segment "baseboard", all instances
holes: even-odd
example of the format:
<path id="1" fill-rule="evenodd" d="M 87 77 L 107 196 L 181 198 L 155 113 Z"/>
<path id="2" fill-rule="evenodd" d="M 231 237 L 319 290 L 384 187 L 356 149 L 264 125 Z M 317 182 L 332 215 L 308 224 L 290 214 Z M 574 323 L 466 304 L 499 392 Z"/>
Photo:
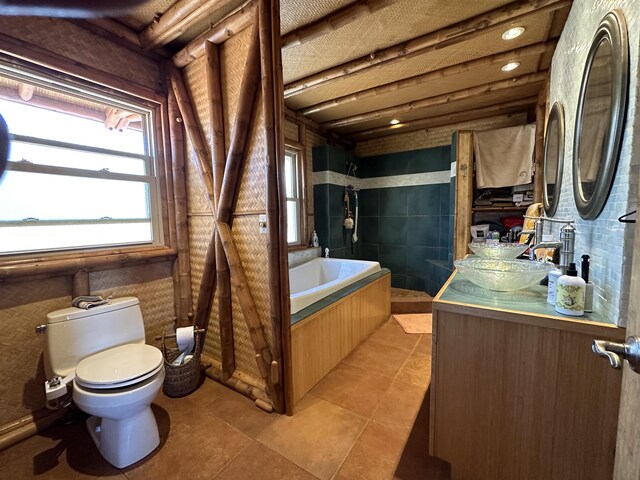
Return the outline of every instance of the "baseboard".
<path id="1" fill-rule="evenodd" d="M 43 409 L 4 425 L 0 427 L 0 451 L 1 451 L 17 443 L 43 431 L 62 420 L 68 413 L 67 409 L 53 410 Z"/>

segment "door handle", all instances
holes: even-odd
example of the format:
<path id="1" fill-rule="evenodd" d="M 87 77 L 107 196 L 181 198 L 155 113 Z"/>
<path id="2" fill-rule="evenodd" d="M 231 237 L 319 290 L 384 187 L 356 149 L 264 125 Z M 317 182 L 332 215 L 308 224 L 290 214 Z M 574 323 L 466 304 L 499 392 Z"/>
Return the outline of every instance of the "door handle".
<path id="1" fill-rule="evenodd" d="M 593 352 L 600 356 L 606 357 L 612 367 L 617 369 L 621 367 L 623 360 L 627 360 L 631 369 L 636 373 L 640 373 L 640 336 L 629 336 L 625 343 L 618 343 L 601 340 L 594 340 L 592 346 Z"/>

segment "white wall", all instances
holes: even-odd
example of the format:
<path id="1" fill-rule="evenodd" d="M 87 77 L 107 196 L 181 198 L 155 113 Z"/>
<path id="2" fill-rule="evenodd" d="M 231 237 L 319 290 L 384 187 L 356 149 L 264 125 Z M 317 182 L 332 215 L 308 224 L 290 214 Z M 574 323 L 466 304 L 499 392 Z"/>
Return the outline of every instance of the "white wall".
<path id="1" fill-rule="evenodd" d="M 640 169 L 640 120 L 635 117 L 640 98 L 638 87 L 638 64 L 640 44 L 640 0 L 576 0 L 574 4 L 553 58 L 550 89 L 550 102 L 561 101 L 564 107 L 566 124 L 564 172 L 558 210 L 555 217 L 576 219 L 577 238 L 576 243 L 576 262 L 584 254 L 590 254 L 592 262 L 591 278 L 595 285 L 595 303 L 606 316 L 617 323 L 625 325 L 628 302 L 631 262 L 635 225 L 618 223 L 618 217 L 636 208 L 638 192 L 638 173 Z M 591 40 L 602 18 L 613 8 L 620 9 L 626 17 L 630 49 L 630 88 L 625 129 L 620 157 L 611 194 L 600 216 L 592 221 L 581 220 L 577 211 L 573 197 L 572 182 L 573 174 L 572 170 L 575 120 L 581 79 Z M 557 236 L 557 227 L 554 232 Z"/>

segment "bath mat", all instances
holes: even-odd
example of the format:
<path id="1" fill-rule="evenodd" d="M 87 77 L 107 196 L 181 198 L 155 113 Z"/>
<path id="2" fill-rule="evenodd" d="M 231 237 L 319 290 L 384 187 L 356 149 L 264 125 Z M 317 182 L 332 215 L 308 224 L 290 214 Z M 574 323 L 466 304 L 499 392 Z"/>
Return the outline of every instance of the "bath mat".
<path id="1" fill-rule="evenodd" d="M 414 333 L 421 334 L 432 334 L 432 313 L 427 313 L 425 314 L 394 314 L 393 318 L 399 323 L 406 333 L 410 334 Z"/>

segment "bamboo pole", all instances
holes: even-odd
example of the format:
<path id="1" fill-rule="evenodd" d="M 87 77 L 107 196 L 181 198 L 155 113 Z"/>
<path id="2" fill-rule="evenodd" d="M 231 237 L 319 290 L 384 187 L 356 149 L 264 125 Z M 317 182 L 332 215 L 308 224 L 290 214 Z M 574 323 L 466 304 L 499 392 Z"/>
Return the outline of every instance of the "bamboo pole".
<path id="1" fill-rule="evenodd" d="M 387 117 L 393 117 L 401 114 L 437 106 L 449 104 L 453 102 L 460 101 L 484 95 L 529 85 L 546 82 L 548 71 L 541 71 L 512 78 L 489 83 L 456 91 L 417 100 L 403 104 L 377 110 L 365 113 L 323 123 L 322 126 L 328 128 L 338 128 L 374 120 L 378 120 Z"/>
<path id="2" fill-rule="evenodd" d="M 190 42 L 181 50 L 173 56 L 173 62 L 175 66 L 180 68 L 186 66 L 192 61 L 204 55 L 205 53 L 205 42 L 209 42 L 219 44 L 253 24 L 255 15 L 254 0 L 249 0 L 196 38 Z"/>
<path id="3" fill-rule="evenodd" d="M 265 337 L 264 328 L 261 323 L 244 271 L 237 249 L 232 237 L 230 228 L 228 224 L 218 220 L 216 224 L 224 249 L 231 272 L 231 281 L 237 295 L 243 315 L 248 327 L 249 332 L 256 354 L 256 359 L 260 373 L 263 379 L 269 384 L 268 374 L 272 360 L 272 355 L 268 344 Z"/>
<path id="4" fill-rule="evenodd" d="M 177 101 L 178 105 L 187 134 L 196 152 L 202 178 L 212 206 L 213 204 L 213 177 L 209 150 L 207 147 L 205 137 L 198 123 L 189 94 L 180 71 L 171 67 L 169 72 L 171 85 Z"/>
<path id="5" fill-rule="evenodd" d="M 180 0 L 174 4 L 164 13 L 145 28 L 139 35 L 139 41 L 143 48 L 147 50 L 151 49 L 159 45 L 165 45 L 181 35 L 196 22 L 207 16 L 211 13 L 228 5 L 233 0 Z"/>
<path id="6" fill-rule="evenodd" d="M 375 68 L 377 69 L 433 51 L 465 42 L 498 28 L 502 28 L 515 20 L 533 13 L 538 14 L 554 11 L 572 5 L 572 0 L 541 0 L 533 2 L 528 0 L 521 0 L 462 21 L 455 24 L 410 40 L 366 55 L 356 59 L 297 80 L 285 86 L 285 99 L 345 76 Z"/>
<path id="7" fill-rule="evenodd" d="M 90 284 L 89 273 L 85 270 L 79 270 L 73 275 L 72 280 L 72 298 L 75 298 L 79 296 L 85 296 L 90 295 Z"/>
<path id="8" fill-rule="evenodd" d="M 132 29 L 120 22 L 109 18 L 94 18 L 90 19 L 85 19 L 84 22 L 93 25 L 126 42 L 131 46 L 136 46 L 139 50 L 142 46 L 140 42 L 139 35 Z"/>
<path id="9" fill-rule="evenodd" d="M 177 264 L 178 296 L 179 302 L 177 307 L 178 326 L 185 326 L 188 318 L 192 311 L 191 276 L 190 265 L 190 253 L 188 233 L 187 201 L 186 186 L 186 168 L 184 154 L 184 139 L 182 127 L 182 122 L 179 122 L 179 110 L 173 92 L 169 92 L 169 122 L 171 147 L 172 171 L 174 191 L 176 233 L 176 240 L 178 253 Z"/>
<path id="10" fill-rule="evenodd" d="M 31 100 L 33 96 L 35 89 L 34 85 L 27 84 L 20 82 L 18 86 L 18 94 L 21 99 L 26 102 Z"/>
<path id="11" fill-rule="evenodd" d="M 194 326 L 205 330 L 205 338 L 207 333 L 210 319 L 211 313 L 216 287 L 216 261 L 215 248 L 216 230 L 214 225 L 214 230 L 212 233 L 211 239 L 208 245 L 203 266 L 203 273 L 199 288 L 194 319 Z"/>
<path id="12" fill-rule="evenodd" d="M 210 105 L 210 118 L 212 137 L 214 199 L 217 203 L 220 196 L 226 160 L 225 155 L 225 140 L 221 72 L 219 46 L 207 41 L 206 48 L 208 72 L 208 98 Z M 222 374 L 224 378 L 230 378 L 235 370 L 235 362 L 230 269 L 218 233 L 216 232 L 216 271 L 218 295 L 218 317 L 221 346 Z"/>
<path id="13" fill-rule="evenodd" d="M 523 111 L 532 105 L 537 101 L 537 96 L 525 98 L 488 106 L 433 117 L 429 117 L 391 126 L 379 127 L 352 133 L 354 139 L 361 140 L 377 136 L 385 136 L 419 130 L 425 128 L 430 128 L 493 116 Z"/>
<path id="14" fill-rule="evenodd" d="M 282 358 L 282 336 L 283 328 L 282 301 L 281 295 L 283 283 L 281 279 L 280 233 L 283 228 L 281 219 L 286 220 L 285 216 L 281 214 L 281 207 L 285 203 L 280 201 L 281 181 L 278 177 L 279 154 L 283 153 L 278 145 L 284 143 L 279 138 L 283 118 L 279 118 L 278 131 L 276 131 L 276 106 L 283 97 L 277 97 L 274 63 L 274 51 L 279 46 L 273 34 L 273 24 L 280 25 L 272 19 L 271 0 L 259 0 L 259 29 L 262 99 L 264 115 L 266 166 L 266 202 L 268 233 L 268 247 L 269 285 L 270 313 L 272 330 L 272 359 L 268 376 L 272 394 L 272 399 L 275 409 L 280 412 L 285 412 L 284 387 L 280 382 Z M 284 109 L 280 107 L 278 111 L 280 115 Z"/>
<path id="15" fill-rule="evenodd" d="M 376 12 L 385 8 L 390 5 L 397 3 L 398 0 L 359 0 L 320 18 L 310 23 L 302 26 L 282 36 L 281 47 L 283 49 L 303 44 L 321 36 L 332 32 L 358 19 Z"/>
<path id="16" fill-rule="evenodd" d="M 552 40 L 496 54 L 487 56 L 470 61 L 460 63 L 440 69 L 417 75 L 401 80 L 366 89 L 347 95 L 313 105 L 300 110 L 301 115 L 308 115 L 369 98 L 386 94 L 410 87 L 417 86 L 436 79 L 442 79 L 470 71 L 483 66 L 518 60 L 533 55 L 539 55 L 555 50 L 558 40 Z"/>
<path id="17" fill-rule="evenodd" d="M 537 99 L 535 111 L 536 132 L 535 137 L 534 170 L 535 174 L 534 179 L 534 202 L 543 202 L 544 177 L 543 173 L 544 169 L 544 144 L 546 108 L 546 85 L 540 88 Z"/>
<path id="18" fill-rule="evenodd" d="M 217 219 L 229 224 L 239 186 L 243 162 L 246 152 L 255 104 L 255 99 L 260 78 L 260 69 L 258 28 L 256 24 L 253 30 L 248 54 L 243 75 L 235 121 L 229 147 L 220 197 L 218 203 Z"/>

